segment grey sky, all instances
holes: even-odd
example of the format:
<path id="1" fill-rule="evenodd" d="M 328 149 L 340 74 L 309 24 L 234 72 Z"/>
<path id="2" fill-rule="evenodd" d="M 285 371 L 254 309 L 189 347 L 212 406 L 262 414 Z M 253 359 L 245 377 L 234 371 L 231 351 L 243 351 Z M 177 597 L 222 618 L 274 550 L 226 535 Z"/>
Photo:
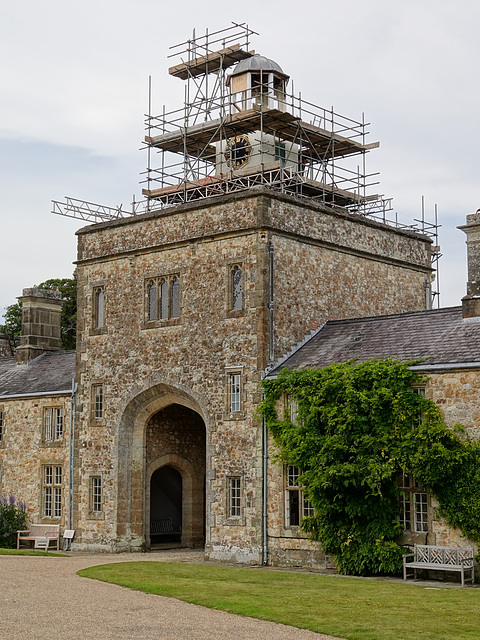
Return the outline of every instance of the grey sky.
<path id="1" fill-rule="evenodd" d="M 233 4 L 185 0 L 181 3 L 144 0 L 83 0 L 82 4 L 56 0 L 25 0 L 20 3 L 0 3 L 0 182 L 1 202 L 0 309 L 16 300 L 22 289 L 52 277 L 71 277 L 76 252 L 74 232 L 83 222 L 50 214 L 50 201 L 68 195 L 112 206 L 130 203 L 133 193 L 140 199 L 139 173 L 146 167 L 146 152 L 138 151 L 143 137 L 143 115 L 147 108 L 147 76 L 153 76 L 153 112 L 182 105 L 183 81 L 168 76 L 168 47 L 189 38 L 195 26 L 198 35 L 229 26 L 231 20 L 246 22 L 261 35 L 251 41 L 256 51 L 277 61 L 293 80 L 303 98 L 347 116 L 360 119 L 363 111 L 371 126 L 370 141 L 380 140 L 382 146 L 368 155 L 368 171 L 380 171 L 380 185 L 374 190 L 391 198 L 401 221 L 409 222 L 420 215 L 421 195 L 425 197 L 428 218 L 437 202 L 441 221 L 440 240 L 443 255 L 440 266 L 442 306 L 458 304 L 465 291 L 466 273 L 464 235 L 455 228 L 480 206 L 479 133 L 480 92 L 478 78 L 480 6 L 472 1 L 418 0 L 338 0 L 331 2 L 252 1 Z"/>

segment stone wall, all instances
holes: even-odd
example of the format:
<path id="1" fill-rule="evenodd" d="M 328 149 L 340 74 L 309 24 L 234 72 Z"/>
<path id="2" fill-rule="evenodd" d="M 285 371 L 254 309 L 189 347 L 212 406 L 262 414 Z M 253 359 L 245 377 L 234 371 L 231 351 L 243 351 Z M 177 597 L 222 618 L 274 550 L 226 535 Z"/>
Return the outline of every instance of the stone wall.
<path id="1" fill-rule="evenodd" d="M 146 427 L 153 415 L 173 403 L 196 411 L 206 425 L 206 552 L 208 557 L 259 563 L 262 549 L 262 455 L 261 426 L 256 410 L 261 399 L 260 380 L 268 358 L 269 241 L 274 247 L 275 326 L 276 356 L 280 355 L 326 316 L 347 317 L 425 308 L 424 280 L 430 276 L 430 240 L 360 218 L 261 189 L 226 197 L 199 201 L 158 212 L 91 226 L 79 231 L 77 279 L 78 285 L 77 368 L 78 382 L 76 479 L 77 483 L 76 520 L 79 546 L 94 548 L 142 549 L 147 541 L 147 480 L 152 470 L 145 457 Z M 146 281 L 176 274 L 181 282 L 181 312 L 178 318 L 149 322 L 146 313 Z M 88 518 L 88 477 L 101 470 L 104 478 L 104 520 Z M 232 311 L 229 305 L 229 276 L 233 264 L 240 265 L 243 273 L 243 308 Z M 241 478 L 242 496 L 241 516 L 230 518 L 226 490 L 231 476 Z M 228 379 L 233 371 L 242 379 L 241 410 L 231 415 L 228 405 Z M 105 327 L 93 327 L 92 297 L 96 287 L 105 287 Z M 101 421 L 92 419 L 92 384 L 104 384 L 105 412 Z M 290 539 L 278 551 L 279 562 L 298 555 Z M 149 434 L 148 447 L 159 455 L 163 446 L 160 432 Z"/>
<path id="2" fill-rule="evenodd" d="M 0 492 L 4 495 L 14 494 L 15 498 L 25 501 L 29 523 L 60 523 L 62 530 L 67 526 L 68 493 L 68 453 L 70 410 L 70 396 L 42 396 L 35 398 L 18 398 L 7 400 L 0 400 L 0 408 L 3 412 L 3 434 L 0 444 Z M 45 465 L 62 466 L 62 514 L 60 518 L 44 516 L 42 505 L 43 468 Z M 61 408 L 63 412 L 63 436 L 60 440 L 46 443 L 43 437 L 44 412 L 46 408 Z"/>

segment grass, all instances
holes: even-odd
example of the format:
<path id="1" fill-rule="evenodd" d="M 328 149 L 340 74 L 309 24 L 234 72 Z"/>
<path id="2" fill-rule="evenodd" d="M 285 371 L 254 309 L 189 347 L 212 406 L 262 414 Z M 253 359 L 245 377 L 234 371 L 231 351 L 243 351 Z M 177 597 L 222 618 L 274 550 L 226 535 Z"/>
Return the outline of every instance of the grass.
<path id="1" fill-rule="evenodd" d="M 459 640 L 478 640 L 480 636 L 480 590 L 468 588 L 460 589 L 445 588 L 440 581 L 436 587 L 384 581 L 269 570 L 144 561 L 101 565 L 78 571 L 79 575 L 149 593 L 171 597 L 187 602 L 242 615 L 289 625 L 350 640 Z"/>
<path id="2" fill-rule="evenodd" d="M 0 548 L 0 555 L 6 555 L 29 556 L 38 556 L 61 557 L 68 557 L 67 554 L 52 552 L 38 551 L 27 549 L 14 549 Z"/>

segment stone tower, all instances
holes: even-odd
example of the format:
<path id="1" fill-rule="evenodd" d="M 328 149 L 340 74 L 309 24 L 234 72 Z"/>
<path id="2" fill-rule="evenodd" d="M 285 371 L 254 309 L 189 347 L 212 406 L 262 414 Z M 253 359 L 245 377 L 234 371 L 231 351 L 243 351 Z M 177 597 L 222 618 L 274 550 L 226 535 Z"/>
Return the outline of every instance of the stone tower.
<path id="1" fill-rule="evenodd" d="M 147 144 L 170 153 L 187 153 L 190 164 L 176 183 L 148 184 L 149 212 L 92 225 L 79 230 L 77 270 L 78 298 L 76 450 L 74 527 L 77 547 L 120 550 L 147 549 L 166 539 L 188 546 L 204 546 L 207 557 L 248 562 L 292 562 L 321 565 L 324 557 L 302 536 L 296 523 L 286 521 L 283 468 L 267 459 L 268 446 L 257 411 L 262 396 L 261 380 L 269 361 L 282 355 L 328 317 L 347 318 L 425 309 L 425 282 L 431 275 L 430 238 L 377 221 L 361 209 L 373 201 L 357 191 L 336 188 L 317 167 L 351 154 L 367 152 L 369 145 L 301 120 L 287 105 L 286 76 L 277 64 L 265 58 L 250 63 L 254 54 L 245 47 L 232 45 L 172 67 L 171 74 L 181 78 L 223 73 L 221 113 L 159 133 L 148 131 Z M 193 159 L 211 173 L 192 175 Z M 244 64 L 237 75 L 234 70 L 227 86 L 227 67 Z M 251 75 L 259 74 L 259 86 Z"/>

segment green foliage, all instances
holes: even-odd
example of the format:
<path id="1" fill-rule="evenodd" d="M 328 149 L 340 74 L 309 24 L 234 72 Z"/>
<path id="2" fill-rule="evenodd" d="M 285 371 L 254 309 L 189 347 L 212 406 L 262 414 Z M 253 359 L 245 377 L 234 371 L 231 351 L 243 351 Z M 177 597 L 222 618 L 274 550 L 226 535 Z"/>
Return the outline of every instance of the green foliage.
<path id="1" fill-rule="evenodd" d="M 50 279 L 38 285 L 38 288 L 45 289 L 58 289 L 66 301 L 62 309 L 61 329 L 62 339 L 62 348 L 66 350 L 75 349 L 76 341 L 76 324 L 77 302 L 76 279 L 62 278 L 60 279 Z M 6 307 L 6 311 L 4 315 L 5 324 L 0 327 L 0 331 L 7 332 L 18 336 L 21 335 L 22 321 L 22 304 L 18 302 Z"/>
<path id="2" fill-rule="evenodd" d="M 5 320 L 5 324 L 0 326 L 0 332 L 7 332 L 11 334 L 19 336 L 21 332 L 22 308 L 19 302 L 15 303 L 6 307 L 6 311 L 3 317 Z"/>
<path id="3" fill-rule="evenodd" d="M 26 519 L 25 504 L 21 501 L 16 501 L 13 495 L 8 496 L 0 496 L 0 547 L 13 549 L 16 545 L 16 532 L 25 528 Z"/>
<path id="4" fill-rule="evenodd" d="M 480 448 L 463 438 L 459 432 L 446 426 L 436 405 L 416 394 L 412 388 L 424 380 L 406 364 L 388 359 L 357 364 L 347 363 L 330 366 L 321 370 L 309 369 L 292 372 L 284 370 L 276 380 L 264 381 L 265 399 L 262 410 L 283 462 L 300 467 L 303 471 L 301 481 L 315 509 L 315 515 L 303 520 L 302 526 L 312 539 L 320 541 L 326 552 L 334 554 L 340 572 L 356 575 L 395 573 L 401 568 L 404 549 L 397 544 L 402 532 L 398 519 L 399 493 L 397 479 L 399 473 L 412 473 L 419 482 L 430 487 L 440 501 L 442 512 L 450 524 L 459 527 L 471 540 L 480 540 Z M 295 398 L 299 406 L 297 424 L 291 423 L 287 411 L 277 416 L 278 400 L 285 396 Z"/>

